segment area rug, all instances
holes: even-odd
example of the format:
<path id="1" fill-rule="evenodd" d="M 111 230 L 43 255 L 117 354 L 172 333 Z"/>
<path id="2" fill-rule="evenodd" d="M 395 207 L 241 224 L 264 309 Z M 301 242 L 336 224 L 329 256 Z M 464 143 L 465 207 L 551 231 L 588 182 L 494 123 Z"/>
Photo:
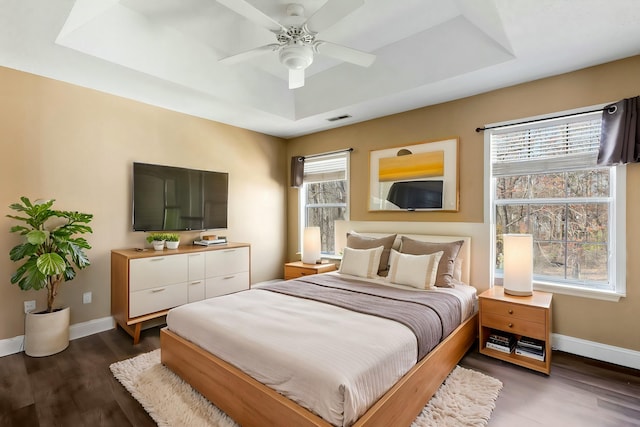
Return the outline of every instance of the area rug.
<path id="1" fill-rule="evenodd" d="M 235 422 L 171 371 L 160 363 L 160 349 L 110 365 L 111 372 L 143 407 L 160 427 L 238 427 Z M 479 372 L 457 366 L 448 377 L 414 422 L 411 427 L 447 427 L 486 426 L 502 386 L 500 381 Z"/>

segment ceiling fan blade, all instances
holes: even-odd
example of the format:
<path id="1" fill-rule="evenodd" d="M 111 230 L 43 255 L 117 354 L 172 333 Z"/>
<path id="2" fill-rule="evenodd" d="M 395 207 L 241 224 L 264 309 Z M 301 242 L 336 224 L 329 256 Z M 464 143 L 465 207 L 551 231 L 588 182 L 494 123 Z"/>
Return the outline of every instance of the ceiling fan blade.
<path id="1" fill-rule="evenodd" d="M 340 45 L 324 41 L 317 41 L 314 47 L 318 53 L 324 55 L 347 62 L 364 67 L 368 67 L 373 63 L 376 58 L 376 56 L 372 54 Z"/>
<path id="2" fill-rule="evenodd" d="M 277 44 L 269 44 L 247 51 L 243 52 L 219 59 L 219 62 L 226 65 L 233 65 L 253 58 L 264 54 L 270 52 L 274 51 L 280 46 Z"/>
<path id="3" fill-rule="evenodd" d="M 364 4 L 364 0 L 329 0 L 326 4 L 314 13 L 305 23 L 308 29 L 316 33 L 331 26 Z"/>
<path id="4" fill-rule="evenodd" d="M 304 86 L 305 74 L 304 69 L 289 69 L 289 89 L 294 89 L 299 88 Z"/>
<path id="5" fill-rule="evenodd" d="M 231 10 L 251 21 L 275 33 L 279 33 L 281 31 L 287 31 L 282 25 L 246 1 L 244 0 L 217 0 L 217 2 L 225 6 Z"/>

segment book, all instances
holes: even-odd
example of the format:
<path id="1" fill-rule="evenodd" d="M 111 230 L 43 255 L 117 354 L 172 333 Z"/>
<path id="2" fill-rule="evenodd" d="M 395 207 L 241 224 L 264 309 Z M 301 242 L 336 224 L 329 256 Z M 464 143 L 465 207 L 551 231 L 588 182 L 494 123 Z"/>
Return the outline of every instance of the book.
<path id="1" fill-rule="evenodd" d="M 218 238 L 214 240 L 194 240 L 193 244 L 195 245 L 208 246 L 218 244 L 223 244 L 227 243 L 227 242 L 226 238 Z"/>
<path id="2" fill-rule="evenodd" d="M 485 345 L 487 349 L 488 348 L 493 349 L 501 352 L 509 354 L 513 352 L 513 347 L 511 346 L 502 345 L 491 341 L 487 341 Z"/>
<path id="3" fill-rule="evenodd" d="M 511 344 L 514 340 L 514 336 L 508 333 L 497 331 L 491 330 L 493 331 L 489 334 L 489 338 L 492 339 L 497 342 L 502 342 L 507 344 Z"/>
<path id="4" fill-rule="evenodd" d="M 517 342 L 517 344 L 521 347 L 525 348 L 529 348 L 537 350 L 542 350 L 544 347 L 544 342 L 542 341 L 526 337 L 521 337 Z"/>
<path id="5" fill-rule="evenodd" d="M 516 346 L 515 350 L 515 354 L 522 356 L 531 358 L 540 361 L 544 361 L 545 359 L 544 349 L 540 352 L 533 350 L 521 347 Z"/>

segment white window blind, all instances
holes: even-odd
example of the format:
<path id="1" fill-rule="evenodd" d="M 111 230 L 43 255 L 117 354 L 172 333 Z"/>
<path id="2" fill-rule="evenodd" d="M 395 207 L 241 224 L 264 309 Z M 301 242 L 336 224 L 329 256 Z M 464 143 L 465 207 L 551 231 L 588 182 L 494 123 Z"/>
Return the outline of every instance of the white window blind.
<path id="1" fill-rule="evenodd" d="M 596 163 L 599 146 L 601 127 L 601 113 L 589 113 L 577 116 L 569 120 L 563 118 L 560 123 L 556 123 L 552 120 L 526 126 L 522 125 L 504 128 L 491 134 L 491 151 L 492 173 L 494 177 L 518 174 L 545 173 L 549 172 L 594 167 Z"/>
<path id="2" fill-rule="evenodd" d="M 306 183 L 342 180 L 346 180 L 347 162 L 347 158 L 349 152 L 335 154 L 318 156 L 318 157 L 305 158 L 303 181 Z"/>

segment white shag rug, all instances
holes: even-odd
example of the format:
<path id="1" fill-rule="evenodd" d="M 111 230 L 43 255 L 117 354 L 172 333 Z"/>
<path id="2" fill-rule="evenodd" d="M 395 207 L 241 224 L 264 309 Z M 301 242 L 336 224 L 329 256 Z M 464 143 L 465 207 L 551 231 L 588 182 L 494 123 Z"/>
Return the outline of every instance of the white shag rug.
<path id="1" fill-rule="evenodd" d="M 144 408 L 160 427 L 238 427 L 235 422 L 171 371 L 160 363 L 160 349 L 112 364 L 110 368 L 113 374 Z M 452 372 L 413 423 L 411 427 L 447 427 L 486 426 L 502 386 L 499 380 L 476 371 L 457 366 Z"/>

